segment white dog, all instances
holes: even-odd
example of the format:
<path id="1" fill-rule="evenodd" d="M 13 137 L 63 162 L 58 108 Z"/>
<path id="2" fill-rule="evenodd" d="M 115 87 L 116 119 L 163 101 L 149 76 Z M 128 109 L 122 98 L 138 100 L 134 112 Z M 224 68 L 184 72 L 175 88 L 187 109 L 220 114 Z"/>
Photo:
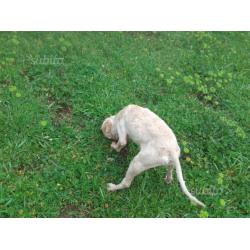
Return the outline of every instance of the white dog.
<path id="1" fill-rule="evenodd" d="M 110 183 L 108 185 L 108 191 L 115 191 L 121 189 L 130 187 L 134 177 L 146 170 L 161 165 L 169 165 L 165 180 L 169 184 L 172 180 L 172 172 L 175 166 L 177 175 L 182 190 L 192 202 L 200 206 L 205 207 L 205 205 L 196 198 L 188 191 L 183 178 L 181 166 L 179 161 L 180 151 L 176 138 L 173 132 L 161 118 L 148 109 L 135 105 L 128 105 L 115 115 L 104 120 L 101 129 L 106 138 L 113 140 L 111 147 L 118 152 L 124 147 L 125 147 L 129 138 L 140 146 L 140 151 L 131 162 L 127 171 L 124 179 L 117 185 Z"/>

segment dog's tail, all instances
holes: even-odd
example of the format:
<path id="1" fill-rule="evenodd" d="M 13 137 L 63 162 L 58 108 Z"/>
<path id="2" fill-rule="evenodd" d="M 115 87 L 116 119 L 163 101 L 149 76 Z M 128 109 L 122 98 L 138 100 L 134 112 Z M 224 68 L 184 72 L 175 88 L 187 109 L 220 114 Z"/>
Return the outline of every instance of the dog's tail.
<path id="1" fill-rule="evenodd" d="M 192 202 L 195 204 L 199 205 L 197 206 L 205 207 L 205 204 L 201 202 L 189 192 L 185 184 L 185 182 L 183 178 L 182 171 L 180 163 L 179 158 L 175 157 L 177 158 L 173 159 L 174 164 L 176 168 L 176 170 L 177 178 L 180 184 L 181 188 L 183 192 L 190 200 Z"/>

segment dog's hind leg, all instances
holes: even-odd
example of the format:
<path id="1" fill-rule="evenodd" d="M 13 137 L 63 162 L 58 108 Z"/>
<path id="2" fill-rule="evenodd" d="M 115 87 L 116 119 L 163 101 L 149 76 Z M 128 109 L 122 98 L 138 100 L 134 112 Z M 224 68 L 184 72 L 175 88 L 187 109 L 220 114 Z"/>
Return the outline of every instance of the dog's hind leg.
<path id="1" fill-rule="evenodd" d="M 112 183 L 109 183 L 107 187 L 108 191 L 115 191 L 121 189 L 130 187 L 131 184 L 134 178 L 134 177 L 138 175 L 147 169 L 143 164 L 140 158 L 140 152 L 131 162 L 124 178 L 120 183 L 116 185 Z"/>
<path id="2" fill-rule="evenodd" d="M 165 182 L 168 184 L 170 184 L 171 183 L 173 179 L 173 175 L 172 175 L 174 167 L 172 164 L 169 164 L 167 167 L 167 174 L 165 178 Z"/>
<path id="3" fill-rule="evenodd" d="M 108 188 L 109 191 L 115 191 L 121 189 L 130 187 L 131 184 L 134 178 L 141 173 L 146 170 L 160 165 L 162 164 L 156 157 L 152 157 L 152 153 L 150 156 L 147 152 L 140 151 L 138 154 L 131 162 L 124 178 L 120 183 L 116 185 L 111 183 L 109 183 L 107 188 Z"/>

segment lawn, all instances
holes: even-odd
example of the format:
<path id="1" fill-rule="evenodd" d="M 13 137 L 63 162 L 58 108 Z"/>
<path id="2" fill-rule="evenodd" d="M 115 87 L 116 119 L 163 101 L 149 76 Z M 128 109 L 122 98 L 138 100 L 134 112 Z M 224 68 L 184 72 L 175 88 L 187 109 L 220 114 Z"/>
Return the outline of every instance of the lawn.
<path id="1" fill-rule="evenodd" d="M 249 217 L 250 212 L 250 33 L 245 32 L 74 32 L 0 32 L 0 217 Z M 166 170 L 164 166 L 146 172 L 137 177 L 129 189 L 113 193 L 106 192 L 106 184 L 110 182 L 119 183 L 123 177 L 130 161 L 137 153 L 138 147 L 132 142 L 119 154 L 111 150 L 110 142 L 101 135 L 100 126 L 104 118 L 119 111 L 123 107 L 131 103 L 146 106 L 163 118 L 174 131 L 182 150 L 181 163 L 187 186 L 197 198 L 208 206 L 204 209 L 196 208 L 181 191 L 175 176 L 172 184 L 168 185 L 164 182 Z"/>

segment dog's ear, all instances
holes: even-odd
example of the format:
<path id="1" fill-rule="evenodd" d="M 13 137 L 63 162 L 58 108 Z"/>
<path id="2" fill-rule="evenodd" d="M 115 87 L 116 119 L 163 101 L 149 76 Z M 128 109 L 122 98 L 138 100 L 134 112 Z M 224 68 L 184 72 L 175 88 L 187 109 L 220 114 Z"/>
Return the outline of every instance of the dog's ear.
<path id="1" fill-rule="evenodd" d="M 110 137 L 111 133 L 112 125 L 112 120 L 109 118 L 107 118 L 103 123 L 101 129 L 103 133 L 106 137 Z"/>
<path id="2" fill-rule="evenodd" d="M 111 134 L 112 125 L 112 121 L 109 119 L 108 119 L 105 124 L 104 128 L 105 134 L 109 134 L 107 135 Z"/>

